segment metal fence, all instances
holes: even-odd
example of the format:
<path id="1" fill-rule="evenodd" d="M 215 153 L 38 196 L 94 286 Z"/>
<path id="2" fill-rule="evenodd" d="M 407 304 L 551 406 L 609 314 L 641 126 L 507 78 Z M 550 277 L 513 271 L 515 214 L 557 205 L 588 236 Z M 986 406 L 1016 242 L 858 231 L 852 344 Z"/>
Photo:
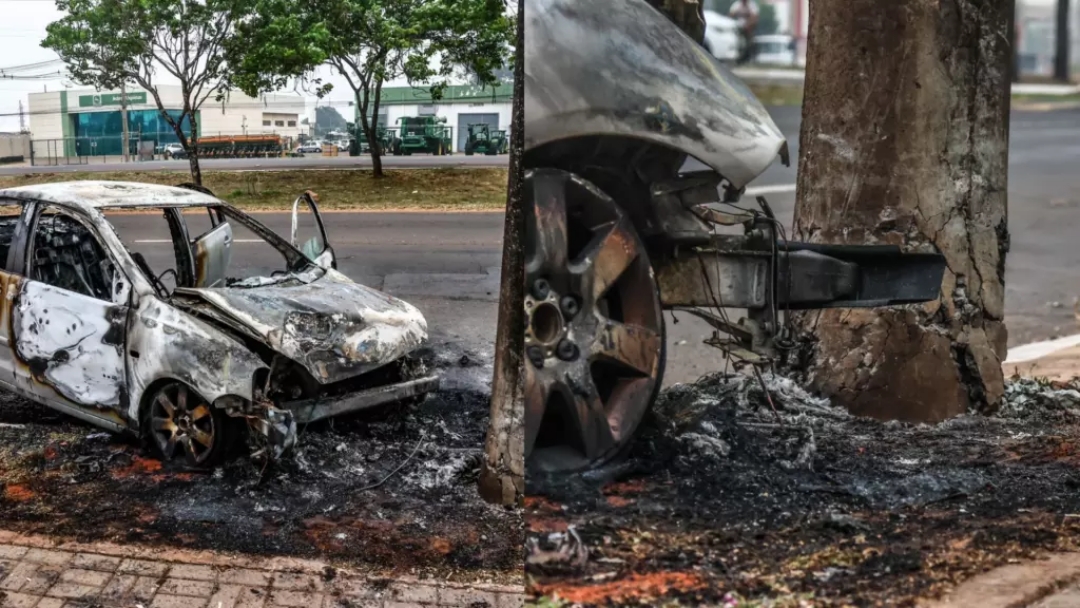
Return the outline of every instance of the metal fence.
<path id="1" fill-rule="evenodd" d="M 46 139 L 35 139 L 30 142 L 30 161 L 33 166 L 49 166 L 124 163 L 124 144 L 122 136 L 101 136 Z M 279 136 L 281 143 L 277 146 L 262 145 L 258 151 L 252 153 L 244 142 L 260 135 L 278 136 L 275 133 L 248 133 L 241 134 L 203 133 L 199 137 L 201 152 L 200 157 L 214 158 L 281 155 L 296 146 L 295 138 L 288 136 Z M 130 162 L 154 160 L 167 160 L 172 156 L 166 149 L 166 145 L 177 143 L 177 137 L 171 132 L 159 133 L 133 133 L 128 137 L 127 150 Z M 230 143 L 227 147 L 236 151 L 235 156 L 222 151 L 222 140 L 236 140 L 235 144 Z"/>

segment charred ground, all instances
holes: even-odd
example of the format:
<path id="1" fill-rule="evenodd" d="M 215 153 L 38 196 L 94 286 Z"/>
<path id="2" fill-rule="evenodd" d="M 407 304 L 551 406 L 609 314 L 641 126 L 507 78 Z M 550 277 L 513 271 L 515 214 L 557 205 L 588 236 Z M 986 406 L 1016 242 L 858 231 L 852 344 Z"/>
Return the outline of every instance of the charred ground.
<path id="1" fill-rule="evenodd" d="M 477 496 L 476 480 L 491 399 L 477 378 L 490 378 L 490 359 L 451 344 L 438 345 L 435 364 L 446 380 L 442 391 L 409 408 L 391 407 L 346 419 L 314 423 L 301 430 L 298 450 L 284 461 L 264 468 L 243 456 L 208 474 L 150 459 L 137 442 L 101 432 L 74 419 L 10 395 L 0 393 L 0 528 L 88 540 L 105 540 L 299 557 L 317 557 L 345 565 L 390 574 L 412 573 L 471 580 L 483 578 L 504 582 L 520 581 L 522 529 L 520 513 L 488 505 Z"/>
<path id="2" fill-rule="evenodd" d="M 1005 409 L 995 418 L 964 416 L 936 426 L 889 423 L 854 417 L 806 394 L 788 378 L 766 377 L 779 414 L 774 415 L 757 383 L 746 377 L 715 375 L 693 385 L 676 386 L 662 394 L 653 419 L 625 465 L 572 481 L 531 478 L 527 508 L 527 583 L 532 594 L 584 605 L 724 603 L 728 605 L 845 605 L 913 605 L 918 598 L 940 595 L 959 581 L 993 566 L 1055 550 L 1076 550 L 1080 520 L 1080 385 L 1012 381 Z"/>

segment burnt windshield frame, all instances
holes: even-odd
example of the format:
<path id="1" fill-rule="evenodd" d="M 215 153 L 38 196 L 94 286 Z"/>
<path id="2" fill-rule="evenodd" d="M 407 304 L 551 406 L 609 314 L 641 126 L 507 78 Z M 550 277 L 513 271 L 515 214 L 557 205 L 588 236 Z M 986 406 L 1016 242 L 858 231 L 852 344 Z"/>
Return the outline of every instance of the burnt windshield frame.
<path id="1" fill-rule="evenodd" d="M 318 267 L 309 260 L 301 251 L 275 232 L 235 207 L 224 204 L 218 205 L 206 205 L 211 208 L 216 209 L 227 218 L 235 220 L 262 238 L 281 252 L 286 259 L 289 271 L 298 272 L 309 267 Z"/>

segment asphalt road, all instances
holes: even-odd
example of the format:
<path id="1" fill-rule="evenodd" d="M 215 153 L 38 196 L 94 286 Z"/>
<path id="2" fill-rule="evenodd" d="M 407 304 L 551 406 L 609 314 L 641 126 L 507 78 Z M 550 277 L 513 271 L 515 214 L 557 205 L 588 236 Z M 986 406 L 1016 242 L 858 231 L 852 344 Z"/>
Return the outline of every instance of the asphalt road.
<path id="1" fill-rule="evenodd" d="M 202 169 L 223 171 L 341 169 L 372 166 L 370 156 L 350 157 L 346 155 L 337 157 L 310 156 L 301 158 L 237 159 L 202 160 L 200 164 Z M 20 175 L 30 173 L 98 172 L 129 171 L 159 171 L 164 170 L 187 171 L 188 161 L 180 160 L 125 163 L 110 158 L 110 162 L 90 162 L 80 165 L 34 166 L 27 164 L 0 166 L 0 175 Z M 417 155 L 413 156 L 386 156 L 382 158 L 384 167 L 389 168 L 479 167 L 500 167 L 508 165 L 508 155 L 491 156 L 455 154 L 450 156 Z"/>

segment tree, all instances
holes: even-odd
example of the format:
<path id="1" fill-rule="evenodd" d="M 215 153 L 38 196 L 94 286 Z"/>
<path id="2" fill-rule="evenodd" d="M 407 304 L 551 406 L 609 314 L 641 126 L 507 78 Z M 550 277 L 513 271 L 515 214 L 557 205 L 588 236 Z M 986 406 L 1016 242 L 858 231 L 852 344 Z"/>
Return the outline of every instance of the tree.
<path id="1" fill-rule="evenodd" d="M 1069 0 L 1058 0 L 1057 4 L 1054 73 L 1054 79 L 1067 83 L 1071 81 L 1070 56 Z"/>
<path id="2" fill-rule="evenodd" d="M 322 134 L 332 131 L 343 131 L 348 128 L 348 122 L 340 113 L 337 109 L 330 106 L 316 106 L 316 115 L 315 128 L 317 133 Z"/>
<path id="3" fill-rule="evenodd" d="M 381 151 L 372 117 L 378 117 L 383 83 L 403 76 L 413 83 L 429 83 L 434 99 L 439 99 L 449 77 L 460 67 L 479 76 L 482 85 L 495 84 L 494 71 L 503 65 L 513 32 L 501 0 L 313 0 L 298 4 L 289 0 L 258 0 L 254 11 L 240 26 L 234 45 L 245 58 L 238 70 L 234 83 L 248 95 L 280 88 L 296 78 L 315 88 L 316 95 L 323 96 L 333 88 L 312 75 L 312 71 L 324 62 L 346 79 L 353 94 L 362 129 L 368 141 L 375 177 L 382 177 Z"/>
<path id="4" fill-rule="evenodd" d="M 479 484 L 480 495 L 489 502 L 510 505 L 519 504 L 524 498 L 524 344 L 525 319 L 524 306 L 524 201 L 522 194 L 524 138 L 511 136 L 510 147 L 507 206 L 505 218 L 495 366 L 492 387 L 491 414 Z M 521 134 L 524 130 L 524 2 L 520 2 L 517 10 L 516 45 L 514 56 L 514 83 L 511 134 Z"/>
<path id="5" fill-rule="evenodd" d="M 822 243 L 895 244 L 909 250 L 940 250 L 948 263 L 938 302 L 899 309 L 835 310 L 803 314 L 798 320 L 808 335 L 817 335 L 806 351 L 812 385 L 857 413 L 890 419 L 936 421 L 965 412 L 991 412 L 1000 405 L 1004 391 L 1001 365 L 1008 336 L 1003 322 L 1005 257 L 1009 246 L 1006 211 L 1008 162 L 1010 49 L 1007 41 L 1014 8 L 1013 0 L 923 2 L 919 0 L 814 0 L 811 13 L 794 228 L 799 240 Z"/>
<path id="6" fill-rule="evenodd" d="M 162 117 L 173 130 L 188 156 L 193 183 L 201 184 L 202 179 L 198 156 L 198 113 L 204 102 L 212 96 L 219 99 L 226 93 L 229 71 L 225 43 L 233 34 L 237 17 L 247 11 L 245 5 L 239 0 L 56 0 L 56 6 L 65 16 L 49 25 L 42 46 L 53 50 L 61 57 L 75 81 L 101 89 L 114 89 L 128 83 L 137 84 L 151 95 Z M 180 109 L 177 116 L 162 102 L 158 77 L 162 72 L 178 80 L 181 91 Z"/>

